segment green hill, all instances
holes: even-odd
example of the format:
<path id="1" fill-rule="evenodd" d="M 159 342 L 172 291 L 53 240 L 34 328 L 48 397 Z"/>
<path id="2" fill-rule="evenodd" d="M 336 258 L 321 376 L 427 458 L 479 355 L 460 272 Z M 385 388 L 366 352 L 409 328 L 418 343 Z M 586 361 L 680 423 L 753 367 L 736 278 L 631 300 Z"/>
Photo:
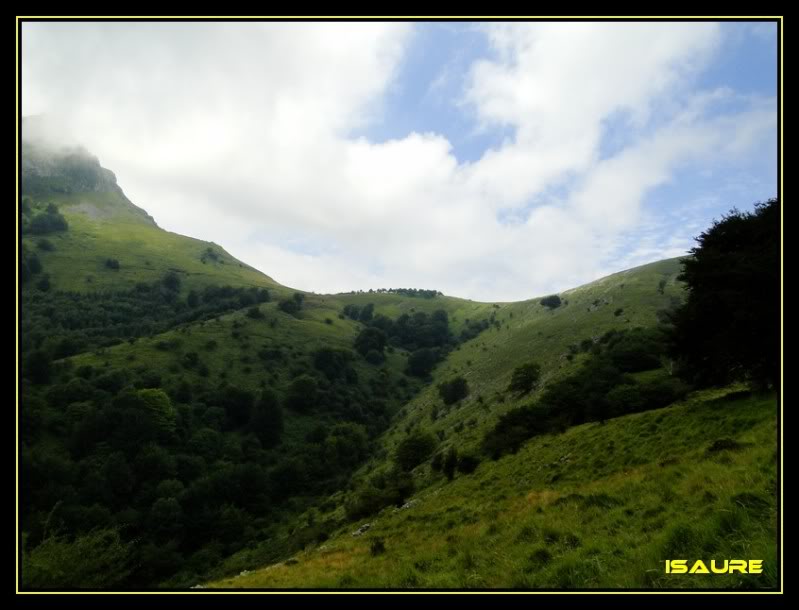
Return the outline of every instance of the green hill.
<path id="1" fill-rule="evenodd" d="M 187 587 L 207 581 L 223 587 L 762 587 L 774 584 L 774 397 L 728 394 L 732 389 L 693 394 L 669 407 L 645 401 L 631 410 L 646 411 L 578 425 L 527 436 L 519 451 L 494 461 L 485 452 L 484 441 L 508 416 L 523 412 L 625 338 L 650 362 L 627 370 L 613 383 L 642 391 L 673 382 L 672 364 L 647 334 L 683 296 L 678 258 L 620 272 L 550 298 L 511 303 L 479 303 L 430 291 L 396 290 L 324 295 L 294 291 L 232 257 L 218 245 L 167 232 L 125 197 L 114 176 L 85 150 L 23 145 L 20 274 L 20 462 L 24 587 Z M 766 559 L 766 573 L 758 577 L 666 577 L 658 561 L 707 555 Z M 516 368 L 530 361 L 540 366 L 540 384 L 526 395 L 508 389 Z M 449 481 L 440 462 L 456 452 L 473 460 Z M 446 405 L 440 386 L 454 380 L 464 392 Z M 422 438 L 407 468 L 398 468 L 398 453 Z M 372 524 L 364 536 L 351 534 L 365 523 Z"/>
<path id="2" fill-rule="evenodd" d="M 98 160 L 83 149 L 52 150 L 23 140 L 22 189 L 24 197 L 22 243 L 23 251 L 37 253 L 54 289 L 88 292 L 129 288 L 140 282 L 155 281 L 171 270 L 183 279 L 186 289 L 199 288 L 211 284 L 281 288 L 271 278 L 234 258 L 217 245 L 169 232 L 159 228 L 147 213 L 130 202 L 117 184 L 114 174 L 100 165 Z M 26 221 L 44 212 L 49 204 L 54 204 L 67 221 L 68 230 L 35 232 L 26 229 Z M 42 239 L 51 243 L 51 250 L 37 247 Z M 118 268 L 110 269 L 105 264 L 110 259 L 118 261 Z"/>
<path id="3" fill-rule="evenodd" d="M 596 588 L 772 588 L 777 582 L 775 480 L 776 453 L 774 397 L 710 392 L 663 409 L 575 427 L 562 434 L 533 440 L 517 454 L 480 465 L 475 474 L 437 482 L 399 508 L 391 507 L 370 518 L 342 528 L 334 537 L 285 561 L 212 583 L 210 587 L 275 588 L 498 588 L 547 589 Z M 718 558 L 763 558 L 765 571 L 759 575 L 665 575 L 664 559 L 699 559 Z M 366 523 L 371 524 L 365 535 L 353 536 Z"/>

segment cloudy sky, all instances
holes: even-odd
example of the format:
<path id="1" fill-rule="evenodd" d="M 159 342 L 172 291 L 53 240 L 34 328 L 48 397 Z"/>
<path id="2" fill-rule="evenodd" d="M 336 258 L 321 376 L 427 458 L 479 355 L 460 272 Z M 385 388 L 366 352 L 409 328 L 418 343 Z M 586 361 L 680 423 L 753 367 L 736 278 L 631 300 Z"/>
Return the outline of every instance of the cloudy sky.
<path id="1" fill-rule="evenodd" d="M 212 241 L 288 286 L 322 293 L 384 287 L 434 288 L 452 295 L 486 301 L 523 299 L 566 289 L 612 272 L 685 252 L 702 229 L 730 208 L 750 209 L 753 203 L 777 195 L 776 24 L 763 23 L 24 23 L 22 27 L 22 115 L 46 113 L 112 169 L 130 200 L 147 210 L 164 229 Z"/>

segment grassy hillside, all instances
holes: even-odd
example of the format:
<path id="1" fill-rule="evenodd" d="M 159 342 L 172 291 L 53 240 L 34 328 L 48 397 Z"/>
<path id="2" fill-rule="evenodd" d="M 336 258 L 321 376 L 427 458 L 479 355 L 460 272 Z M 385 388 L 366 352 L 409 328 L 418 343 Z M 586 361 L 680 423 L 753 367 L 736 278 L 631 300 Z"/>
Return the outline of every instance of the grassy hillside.
<path id="1" fill-rule="evenodd" d="M 564 434 L 533 439 L 517 454 L 481 464 L 475 473 L 447 483 L 441 480 L 413 498 L 403 509 L 387 508 L 373 518 L 342 528 L 336 536 L 285 561 L 212 583 L 211 587 L 276 588 L 731 588 L 753 589 L 773 587 L 777 581 L 775 495 L 776 477 L 775 397 L 743 394 L 727 391 L 705 392 L 671 407 L 570 429 Z M 765 567 L 763 575 L 665 575 L 664 559 L 763 558 Z M 364 535 L 352 535 L 365 521 L 372 525 Z"/>
<path id="2" fill-rule="evenodd" d="M 103 570 L 117 570 L 112 582 L 124 585 L 184 587 L 210 580 L 223 587 L 764 587 L 774 583 L 775 410 L 773 397 L 707 391 L 667 408 L 579 426 L 533 438 L 517 453 L 492 462 L 481 451 L 481 442 L 504 415 L 531 403 L 582 368 L 607 332 L 655 327 L 661 312 L 683 299 L 679 259 L 665 260 L 615 274 L 560 294 L 551 307 L 538 298 L 516 303 L 482 303 L 431 293 L 363 292 L 332 295 L 298 294 L 237 260 L 216 245 L 165 231 L 125 197 L 112 173 L 84 151 L 50 152 L 30 148 L 23 159 L 21 357 L 21 475 L 26 481 L 22 519 L 30 586 L 89 586 Z M 765 558 L 767 571 L 760 577 L 666 577 L 661 566 L 665 558 L 704 558 Z M 475 472 L 448 481 L 426 458 L 398 471 L 397 447 L 421 433 L 433 440 L 438 456 L 450 450 L 482 460 Z M 508 390 L 514 368 L 531 361 L 541 366 L 541 384 L 524 397 Z M 387 489 L 409 501 L 400 510 L 382 497 L 363 512 L 350 510 L 363 490 Z M 469 393 L 452 405 L 443 404 L 438 385 L 462 377 Z M 668 360 L 626 378 L 645 383 L 670 378 Z M 429 375 L 408 368 L 411 357 L 427 349 L 437 360 Z M 383 333 L 379 349 L 360 349 L 359 337 Z M 369 522 L 365 536 L 351 533 Z M 221 578 L 255 569 L 236 579 Z"/>
<path id="3" fill-rule="evenodd" d="M 480 305 L 479 312 L 484 315 L 495 313 L 496 324 L 456 350 L 433 373 L 433 382 L 403 408 L 402 417 L 385 435 L 383 442 L 388 454 L 413 428 L 421 427 L 434 433 L 446 444 L 468 449 L 476 447 L 488 427 L 495 423 L 499 416 L 512 408 L 529 401 L 537 395 L 518 397 L 506 391 L 515 367 L 531 359 L 542 366 L 542 383 L 539 393 L 549 383 L 575 371 L 584 358 L 583 354 L 572 354 L 570 348 L 585 339 L 596 339 L 609 330 L 653 326 L 657 321 L 657 312 L 682 297 L 683 287 L 676 279 L 680 269 L 679 259 L 669 259 L 618 273 L 561 294 L 563 304 L 552 311 L 540 304 L 540 298 L 514 303 Z M 470 395 L 453 407 L 442 406 L 436 384 L 461 374 L 469 383 Z M 382 467 L 381 461 L 375 459 L 365 470 Z"/>
<path id="4" fill-rule="evenodd" d="M 22 241 L 23 250 L 37 253 L 54 289 L 84 292 L 129 289 L 139 282 L 154 282 L 170 271 L 177 273 L 183 281 L 185 290 L 213 284 L 275 288 L 280 286 L 271 278 L 232 257 L 218 245 L 169 232 L 159 228 L 148 214 L 128 200 L 111 172 L 101 167 L 98 160 L 82 150 L 52 150 L 28 143 L 23 143 L 23 219 L 43 212 L 52 202 L 70 225 L 67 230 L 37 235 L 23 230 Z M 120 268 L 112 270 L 106 267 L 107 259 L 117 260 Z M 52 243 L 53 249 L 37 247 L 42 238 Z"/>

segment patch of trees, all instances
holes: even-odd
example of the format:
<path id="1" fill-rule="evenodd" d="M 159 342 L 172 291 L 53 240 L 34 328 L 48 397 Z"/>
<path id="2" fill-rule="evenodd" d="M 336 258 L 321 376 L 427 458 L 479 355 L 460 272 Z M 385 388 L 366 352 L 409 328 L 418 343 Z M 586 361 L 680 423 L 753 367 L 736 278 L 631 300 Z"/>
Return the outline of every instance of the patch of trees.
<path id="1" fill-rule="evenodd" d="M 27 338 L 22 344 L 23 355 L 35 349 L 42 349 L 55 359 L 73 355 L 79 352 L 109 346 L 128 339 L 156 334 L 182 324 L 210 319 L 245 306 L 269 301 L 269 293 L 266 289 L 208 286 L 200 293 L 191 291 L 184 302 L 179 296 L 180 276 L 170 271 L 162 280 L 149 284 L 141 283 L 129 290 L 96 292 L 90 294 L 62 291 L 42 291 L 40 286 L 33 284 L 33 289 L 24 288 L 19 331 Z M 36 274 L 41 274 L 41 265 L 36 255 L 26 253 L 21 264 L 21 281 L 26 284 Z"/>
<path id="2" fill-rule="evenodd" d="M 476 470 L 480 462 L 480 457 L 471 452 L 459 453 L 455 447 L 450 447 L 447 451 L 436 453 L 431 461 L 431 467 L 434 472 L 441 472 L 450 482 L 454 478 L 456 471 L 466 475 L 471 474 Z"/>
<path id="3" fill-rule="evenodd" d="M 776 386 L 780 372 L 781 236 L 780 200 L 773 199 L 755 205 L 754 212 L 732 211 L 701 234 L 689 257 L 681 261 L 683 269 L 679 279 L 687 284 L 688 300 L 671 315 L 671 355 L 678 359 L 680 374 L 693 383 L 704 385 L 724 384 L 737 380 L 747 380 L 760 387 Z"/>
<path id="4" fill-rule="evenodd" d="M 274 534 L 272 521 L 291 517 L 302 503 L 340 488 L 371 450 L 367 425 L 343 419 L 356 416 L 378 426 L 373 434 L 385 428 L 384 407 L 371 402 L 361 386 L 347 386 L 351 357 L 345 350 L 318 351 L 314 362 L 326 376 L 322 379 L 306 374 L 296 377 L 283 395 L 269 386 L 256 393 L 224 382 L 174 385 L 148 370 L 52 367 L 46 358 L 37 385 L 22 379 L 21 474 L 29 484 L 22 493 L 26 583 L 33 587 L 54 586 L 69 577 L 72 584 L 89 583 L 108 575 L 92 573 L 103 565 L 125 565 L 114 577 L 123 587 L 148 587 L 167 582 L 184 587 L 196 582 L 226 556 L 255 540 Z M 284 409 L 317 409 L 323 401 L 339 423 L 318 426 L 304 440 L 288 446 L 283 443 Z M 382 487 L 378 494 L 397 502 L 413 488 L 396 481 L 372 482 Z M 91 549 L 95 556 L 65 567 L 59 563 L 82 549 Z M 293 541 L 284 552 L 299 550 Z M 36 362 L 28 362 L 23 368 L 36 368 Z M 103 530 L 103 539 L 91 538 Z"/>
<path id="5" fill-rule="evenodd" d="M 53 203 L 49 203 L 44 212 L 33 213 L 32 208 L 28 207 L 28 214 L 23 208 L 23 221 L 21 227 L 23 233 L 39 235 L 68 231 L 68 223 L 66 219 L 59 211 L 57 206 Z"/>
<path id="6" fill-rule="evenodd" d="M 342 309 L 342 315 L 367 325 L 355 339 L 355 349 L 368 361 L 374 364 L 382 363 L 384 359 L 384 351 L 386 347 L 402 348 L 410 352 L 408 359 L 406 371 L 409 375 L 420 377 L 428 376 L 436 364 L 444 358 L 458 344 L 449 327 L 449 318 L 446 310 L 440 309 L 430 314 L 423 312 L 404 314 L 393 320 L 382 314 L 374 314 L 374 305 L 370 303 L 362 307 L 350 303 Z M 460 337 L 460 341 L 468 340 L 489 327 L 488 319 L 477 322 L 467 320 Z"/>
<path id="7" fill-rule="evenodd" d="M 631 374 L 659 368 L 667 347 L 663 328 L 645 329 L 640 328 L 627 331 L 611 331 L 602 336 L 592 349 L 592 355 L 577 372 L 546 387 L 536 402 L 512 410 L 502 416 L 496 426 L 485 435 L 482 449 L 494 459 L 508 452 L 515 452 L 526 440 L 539 435 L 563 431 L 568 427 L 591 421 L 602 422 L 610 418 L 666 406 L 685 396 L 690 387 L 675 377 L 668 376 L 666 372 L 648 381 L 637 381 Z"/>
<path id="8" fill-rule="evenodd" d="M 304 294 L 300 293 L 294 293 L 291 298 L 283 299 L 278 302 L 278 308 L 285 313 L 292 315 L 298 314 L 301 310 L 304 302 Z"/>
<path id="9" fill-rule="evenodd" d="M 442 292 L 436 290 L 432 290 L 408 288 L 381 288 L 377 289 L 370 289 L 367 293 L 390 294 L 397 294 L 403 296 L 430 299 L 434 298 L 437 296 L 443 296 Z M 350 292 L 349 294 L 363 294 L 364 291 Z"/>
<path id="10" fill-rule="evenodd" d="M 551 295 L 544 297 L 540 300 L 540 304 L 545 307 L 551 310 L 555 309 L 561 306 L 562 303 L 561 298 L 557 295 Z"/>
<path id="11" fill-rule="evenodd" d="M 269 540 L 278 560 L 300 549 L 307 536 L 324 536 L 323 526 L 285 539 L 286 524 L 312 502 L 341 488 L 372 450 L 371 439 L 384 430 L 411 382 L 396 383 L 385 370 L 370 369 L 359 378 L 353 351 L 326 347 L 304 354 L 270 342 L 252 351 L 270 372 L 258 390 L 226 382 L 225 370 L 209 376 L 205 353 L 218 347 L 215 339 L 193 345 L 177 331 L 157 345 L 174 364 L 154 370 L 147 362 L 116 369 L 107 363 L 75 366 L 68 356 L 165 331 L 185 323 L 215 317 L 227 311 L 256 307 L 270 298 L 265 289 L 212 286 L 181 295 L 180 275 L 174 271 L 159 280 L 130 290 L 83 294 L 55 291 L 47 293 L 27 285 L 22 294 L 20 407 L 21 476 L 30 483 L 21 494 L 22 526 L 25 538 L 24 570 L 32 587 L 61 582 L 90 583 L 102 566 L 125 566 L 113 575 L 120 587 L 189 586 L 205 578 L 221 560 L 257 540 Z M 414 489 L 411 479 L 398 465 L 391 477 L 371 479 L 354 512 L 385 502 L 400 502 Z M 284 438 L 285 418 L 311 419 L 319 422 L 309 434 Z M 90 548 L 97 561 L 62 563 Z M 186 370 L 199 374 L 190 384 L 185 377 Z"/>
<path id="12" fill-rule="evenodd" d="M 464 342 L 476 337 L 483 331 L 489 329 L 490 324 L 489 320 L 483 320 L 475 321 L 467 319 L 460 333 L 460 341 Z"/>

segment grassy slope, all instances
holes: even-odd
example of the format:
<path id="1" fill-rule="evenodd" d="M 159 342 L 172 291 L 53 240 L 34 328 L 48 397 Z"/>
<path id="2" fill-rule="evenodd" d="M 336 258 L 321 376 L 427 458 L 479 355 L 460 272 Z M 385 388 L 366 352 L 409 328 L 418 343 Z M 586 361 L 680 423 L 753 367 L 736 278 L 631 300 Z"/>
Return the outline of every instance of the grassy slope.
<path id="1" fill-rule="evenodd" d="M 775 452 L 775 397 L 722 397 L 723 392 L 708 392 L 667 408 L 573 428 L 563 434 L 533 439 L 517 454 L 481 464 L 476 472 L 447 484 L 442 479 L 415 497 L 413 506 L 399 510 L 390 507 L 371 519 L 372 528 L 360 538 L 350 535 L 360 523 L 344 529 L 321 546 L 309 549 L 291 560 L 210 585 L 216 587 L 286 588 L 362 587 L 493 588 L 631 588 L 768 587 L 776 582 Z M 665 575 L 663 559 L 760 558 L 765 560 L 764 575 Z M 741 444 L 737 450 L 707 451 L 713 441 L 729 437 Z M 375 557 L 369 552 L 373 539 L 382 537 L 387 551 Z"/>
<path id="2" fill-rule="evenodd" d="M 763 490 L 773 476 L 773 426 L 769 399 L 732 402 L 718 419 L 716 407 L 703 403 L 632 416 L 600 426 L 581 426 L 557 438 L 533 440 L 519 455 L 481 466 L 476 474 L 445 486 L 425 467 L 416 470 L 421 502 L 412 510 L 380 515 L 375 533 L 386 538 L 388 553 L 378 558 L 369 557 L 367 538 L 352 539 L 348 531 L 295 566 L 282 565 L 227 584 L 244 586 L 659 586 L 664 575 L 650 565 L 667 539 L 689 541 L 699 538 L 675 528 L 683 521 L 710 537 L 715 528 L 728 528 L 732 540 L 756 540 L 749 556 L 771 553 L 771 532 L 735 537 L 751 519 L 762 529 L 764 520 L 729 500 L 744 490 Z M 434 372 L 435 383 L 460 373 L 468 379 L 472 394 L 457 406 L 443 412 L 433 382 L 413 398 L 414 384 L 405 390 L 409 401 L 381 441 L 385 449 L 360 471 L 363 475 L 386 466 L 393 447 L 415 426 L 429 429 L 460 450 L 475 446 L 499 415 L 522 402 L 504 394 L 514 367 L 532 358 L 542 364 L 545 382 L 571 372 L 581 359 L 567 360 L 568 345 L 603 334 L 607 329 L 651 325 L 657 311 L 683 292 L 676 280 L 679 264 L 675 258 L 620 273 L 562 294 L 568 303 L 551 312 L 534 300 L 516 303 L 480 303 L 447 297 L 426 299 L 384 294 L 309 295 L 299 320 L 278 311 L 274 303 L 262 305 L 266 320 L 251 320 L 239 311 L 209 322 L 179 328 L 159 336 L 73 358 L 78 363 L 154 369 L 176 379 L 201 382 L 195 373 L 180 368 L 182 354 L 195 350 L 210 369 L 210 382 L 228 381 L 254 390 L 263 382 L 280 389 L 290 381 L 291 367 L 320 345 L 350 347 L 360 325 L 337 317 L 345 303 L 375 303 L 375 312 L 390 316 L 445 308 L 457 333 L 467 319 L 480 320 L 494 313 L 502 326 L 486 331 L 451 354 Z M 292 292 L 209 243 L 163 231 L 118 191 L 34 196 L 37 208 L 53 200 L 70 222 L 69 232 L 46 236 L 55 246 L 54 252 L 37 251 L 54 288 L 81 291 L 128 288 L 137 282 L 158 280 L 170 269 L 182 275 L 184 292 L 210 284 L 269 287 L 278 297 Z M 741 434 L 754 444 L 742 451 L 692 464 L 682 449 L 704 457 L 705 444 L 719 436 Z M 283 347 L 290 355 L 287 365 L 261 364 L 255 353 L 263 346 Z M 585 507 L 580 501 L 557 503 L 570 493 L 609 495 L 613 507 Z M 292 416 L 287 419 L 287 437 L 298 436 L 314 423 L 314 417 Z M 406 359 L 400 350 L 388 356 L 386 370 L 397 381 Z M 380 369 L 359 362 L 361 379 L 380 378 Z M 677 514 L 683 500 L 706 515 L 699 522 L 689 513 Z M 156 343 L 178 338 L 177 351 L 158 350 Z M 553 558 L 547 563 L 530 557 L 545 546 Z M 221 261 L 201 260 L 209 245 L 221 256 Z M 121 268 L 115 272 L 104 267 L 105 259 L 118 258 Z M 553 480 L 552 462 L 560 463 L 561 479 Z M 678 462 L 656 465 L 661 456 L 677 457 Z M 39 236 L 23 238 L 31 252 Z M 218 343 L 214 351 L 203 348 L 210 339 Z M 695 586 L 701 579 L 694 577 L 686 585 Z M 709 485 L 713 498 L 702 492 Z M 579 545 L 565 533 L 579 537 Z"/>
<path id="3" fill-rule="evenodd" d="M 542 363 L 546 380 L 569 372 L 579 365 L 579 355 L 572 363 L 563 358 L 570 344 L 586 337 L 599 336 L 610 328 L 653 324 L 656 310 L 667 305 L 670 298 L 682 290 L 674 281 L 679 265 L 672 259 L 614 275 L 562 295 L 569 304 L 551 312 L 534 300 L 509 304 L 480 303 L 448 297 L 426 299 L 387 294 L 308 295 L 300 320 L 279 311 L 274 303 L 261 305 L 265 320 L 250 320 L 242 310 L 208 322 L 191 324 L 159 335 L 72 358 L 75 365 L 88 364 L 118 368 L 142 366 L 159 371 L 165 379 L 186 379 L 193 385 L 205 381 L 217 385 L 223 378 L 237 386 L 257 390 L 262 382 L 281 391 L 291 382 L 293 365 L 308 366 L 309 354 L 319 346 L 350 348 L 361 326 L 337 315 L 346 303 L 375 304 L 375 311 L 393 318 L 405 313 L 446 308 L 456 334 L 467 319 L 480 320 L 495 312 L 502 325 L 501 330 L 490 329 L 463 345 L 434 371 L 434 383 L 457 373 L 466 374 L 473 392 L 464 402 L 432 422 L 431 412 L 440 402 L 434 384 L 424 385 L 415 380 L 406 388 L 394 387 L 394 393 L 405 396 L 408 401 L 379 442 L 383 449 L 359 471 L 363 477 L 388 466 L 393 447 L 412 427 L 419 426 L 444 434 L 443 446 L 453 444 L 460 450 L 477 444 L 485 430 L 502 413 L 523 401 L 497 395 L 506 389 L 513 367 L 531 357 Z M 400 349 L 388 354 L 386 367 L 372 367 L 359 359 L 358 372 L 362 383 L 377 378 L 382 384 L 396 384 L 401 379 L 407 355 Z M 286 441 L 301 437 L 326 416 L 322 413 L 302 415 L 289 411 L 286 418 Z M 206 380 L 179 366 L 184 353 L 196 351 L 211 373 Z M 283 348 L 290 356 L 287 363 L 262 365 L 256 354 L 261 347 Z M 333 509 L 315 511 L 319 519 L 343 517 L 343 493 L 333 496 Z M 422 467 L 415 474 L 419 488 L 435 482 L 436 477 Z M 177 340 L 180 346 L 165 352 L 156 347 L 159 342 Z M 228 561 L 228 573 L 247 560 L 246 554 Z M 657 291 L 659 281 L 669 278 L 663 295 Z M 208 351 L 204 346 L 211 339 L 217 343 L 216 349 Z M 302 524 L 309 515 L 297 515 L 297 523 Z M 613 315 L 620 306 L 626 311 L 620 316 Z M 599 308 L 592 305 L 599 298 Z M 381 377 L 383 368 L 389 373 Z"/>
<path id="4" fill-rule="evenodd" d="M 69 231 L 44 236 L 56 247 L 52 252 L 37 250 L 36 243 L 41 236 L 27 235 L 22 238 L 25 248 L 37 253 L 55 289 L 88 292 L 96 290 L 130 288 L 138 282 L 154 282 L 171 270 L 181 275 L 186 290 L 211 284 L 281 288 L 274 280 L 232 257 L 217 245 L 169 232 L 159 228 L 140 210 L 134 206 L 119 192 L 91 192 L 67 194 L 55 193 L 33 198 L 34 205 L 43 206 L 48 202 L 55 202 L 69 223 Z M 200 260 L 207 247 L 212 247 L 221 257 L 218 262 Z M 118 272 L 107 269 L 104 262 L 110 258 L 118 259 L 120 266 Z"/>
<path id="5" fill-rule="evenodd" d="M 678 259 L 669 259 L 618 273 L 560 294 L 568 303 L 554 310 L 543 307 L 537 299 L 514 303 L 480 305 L 483 316 L 494 310 L 502 329 L 490 328 L 452 353 L 433 373 L 434 381 L 404 407 L 401 420 L 384 436 L 384 445 L 389 453 L 412 428 L 421 427 L 443 436 L 443 445 L 452 444 L 460 450 L 476 447 L 487 429 L 505 412 L 530 400 L 531 396 L 521 398 L 505 393 L 514 368 L 531 359 L 542 366 L 542 388 L 547 382 L 574 371 L 584 356 L 567 359 L 569 345 L 587 338 L 598 337 L 610 329 L 654 325 L 657 310 L 668 306 L 670 300 L 681 296 L 684 288 L 676 280 L 680 267 Z M 447 409 L 443 407 L 436 388 L 437 383 L 457 375 L 464 375 L 470 387 L 470 395 L 459 404 Z M 375 459 L 365 470 L 384 467 L 385 461 Z M 658 290 L 659 282 L 666 279 L 662 295 Z M 618 316 L 613 314 L 620 308 L 624 311 Z M 435 409 L 439 414 L 433 419 Z"/>

